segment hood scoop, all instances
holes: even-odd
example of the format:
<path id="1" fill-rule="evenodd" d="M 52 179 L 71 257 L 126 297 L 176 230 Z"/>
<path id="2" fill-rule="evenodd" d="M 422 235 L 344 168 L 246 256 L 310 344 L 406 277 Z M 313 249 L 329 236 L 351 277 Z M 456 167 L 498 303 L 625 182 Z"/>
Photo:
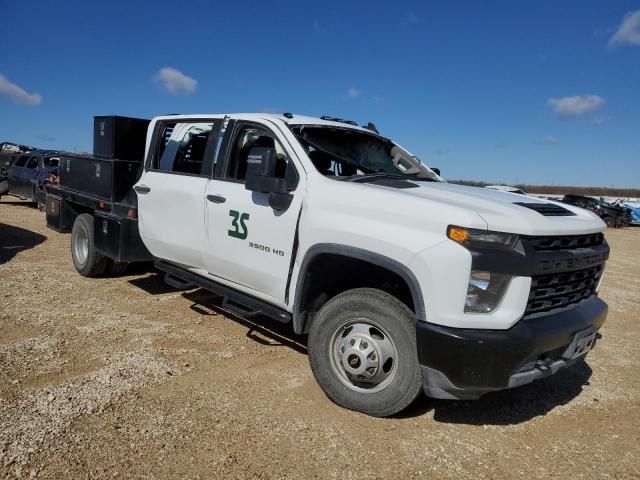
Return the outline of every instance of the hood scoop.
<path id="1" fill-rule="evenodd" d="M 514 204 L 533 210 L 539 213 L 544 216 L 575 216 L 576 214 L 565 208 L 558 205 L 547 203 L 536 203 L 518 202 L 514 202 Z"/>

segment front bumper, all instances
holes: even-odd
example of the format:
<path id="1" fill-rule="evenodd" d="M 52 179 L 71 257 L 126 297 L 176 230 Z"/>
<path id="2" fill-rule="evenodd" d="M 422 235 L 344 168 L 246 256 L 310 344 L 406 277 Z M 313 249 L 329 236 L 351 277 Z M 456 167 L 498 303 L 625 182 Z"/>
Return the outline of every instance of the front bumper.
<path id="1" fill-rule="evenodd" d="M 595 296 L 580 302 L 575 306 L 555 312 L 529 316 L 521 320 L 508 330 L 459 329 L 418 321 L 416 325 L 418 356 L 422 369 L 424 390 L 427 395 L 435 398 L 456 399 L 475 399 L 488 392 L 519 386 L 550 375 L 581 360 L 584 356 L 571 359 L 568 350 L 576 333 L 589 329 L 596 331 L 601 327 L 607 317 L 607 304 Z"/>

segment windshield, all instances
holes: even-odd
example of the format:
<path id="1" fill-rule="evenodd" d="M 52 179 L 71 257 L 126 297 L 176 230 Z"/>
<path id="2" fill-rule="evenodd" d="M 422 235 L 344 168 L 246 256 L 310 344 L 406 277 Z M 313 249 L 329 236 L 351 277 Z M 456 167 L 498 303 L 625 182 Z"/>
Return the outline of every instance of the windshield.
<path id="1" fill-rule="evenodd" d="M 407 151 L 385 138 L 375 135 L 349 128 L 332 127 L 315 125 L 298 125 L 291 128 L 319 172 L 326 176 L 339 179 L 363 177 L 370 175 L 382 175 L 399 176 L 418 180 L 437 181 L 443 181 L 440 177 Z"/>

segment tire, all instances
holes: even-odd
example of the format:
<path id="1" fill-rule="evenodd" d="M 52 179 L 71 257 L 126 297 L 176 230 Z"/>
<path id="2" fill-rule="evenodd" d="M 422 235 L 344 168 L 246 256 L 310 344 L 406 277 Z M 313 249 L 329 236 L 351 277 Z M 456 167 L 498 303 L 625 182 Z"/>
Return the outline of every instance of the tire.
<path id="1" fill-rule="evenodd" d="M 615 227 L 615 225 L 616 223 L 614 218 L 610 216 L 606 216 L 602 218 L 604 219 L 603 220 L 609 229 Z"/>
<path id="2" fill-rule="evenodd" d="M 410 405 L 422 391 L 422 378 L 417 356 L 415 316 L 403 303 L 388 293 L 373 288 L 360 288 L 344 292 L 331 299 L 320 310 L 314 319 L 310 329 L 308 347 L 311 369 L 317 381 L 327 396 L 335 403 L 343 407 L 377 417 L 385 417 L 398 413 Z M 349 365 L 344 368 L 345 360 Z"/>
<path id="3" fill-rule="evenodd" d="M 129 267 L 129 263 L 123 262 L 117 262 L 110 259 L 108 263 L 107 271 L 111 275 L 117 276 L 125 273 Z"/>
<path id="4" fill-rule="evenodd" d="M 77 216 L 74 222 L 71 235 L 71 254 L 74 265 L 79 274 L 86 277 L 96 277 L 104 274 L 108 264 L 108 258 L 96 251 L 94 243 L 94 219 L 92 215 L 86 213 Z"/>

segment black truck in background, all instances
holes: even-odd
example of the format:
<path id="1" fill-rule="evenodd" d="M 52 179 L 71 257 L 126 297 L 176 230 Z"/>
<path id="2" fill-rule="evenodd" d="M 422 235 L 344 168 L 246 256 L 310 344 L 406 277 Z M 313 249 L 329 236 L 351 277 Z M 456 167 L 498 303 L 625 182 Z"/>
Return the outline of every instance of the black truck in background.
<path id="1" fill-rule="evenodd" d="M 47 226 L 59 232 L 72 232 L 72 257 L 76 268 L 81 275 L 91 277 L 109 273 L 121 273 L 130 262 L 150 261 L 154 259 L 141 241 L 138 230 L 137 197 L 132 188 L 140 176 L 143 164 L 147 129 L 150 120 L 116 116 L 94 116 L 94 155 L 60 154 L 59 159 L 57 183 L 49 183 L 46 187 L 46 210 Z"/>

